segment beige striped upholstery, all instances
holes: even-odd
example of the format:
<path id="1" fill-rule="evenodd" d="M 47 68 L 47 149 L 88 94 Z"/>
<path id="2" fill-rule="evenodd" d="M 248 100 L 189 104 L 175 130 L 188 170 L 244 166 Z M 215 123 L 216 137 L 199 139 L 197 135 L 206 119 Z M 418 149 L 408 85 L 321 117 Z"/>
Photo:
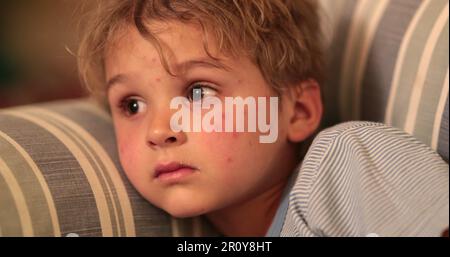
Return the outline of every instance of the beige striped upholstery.
<path id="1" fill-rule="evenodd" d="M 141 198 L 128 182 L 119 164 L 110 117 L 89 101 L 80 99 L 0 110 L 0 236 L 64 236 L 70 233 L 75 233 L 81 236 L 147 236 L 214 235 L 204 220 L 196 219 L 176 220 L 151 205 Z M 436 150 L 448 161 L 448 0 L 320 0 L 324 6 L 324 28 L 327 33 L 329 48 L 328 81 L 324 88 L 326 112 L 324 122 L 325 127 L 345 120 L 360 120 L 381 121 L 409 132 Z"/>
<path id="2" fill-rule="evenodd" d="M 329 75 L 325 90 L 326 113 L 325 126 L 331 125 L 340 121 L 355 120 L 365 120 L 382 122 L 399 128 L 415 136 L 435 150 L 448 162 L 448 74 L 449 0 L 321 0 L 325 10 L 324 20 L 332 25 L 324 25 L 329 45 Z"/>
<path id="3" fill-rule="evenodd" d="M 204 221 L 197 219 L 173 219 L 141 198 L 129 183 L 122 171 L 118 159 L 110 116 L 92 103 L 87 100 L 64 101 L 9 109 L 0 111 L 0 236 L 64 236 L 70 233 L 75 233 L 80 236 L 153 236 L 212 235 Z"/>

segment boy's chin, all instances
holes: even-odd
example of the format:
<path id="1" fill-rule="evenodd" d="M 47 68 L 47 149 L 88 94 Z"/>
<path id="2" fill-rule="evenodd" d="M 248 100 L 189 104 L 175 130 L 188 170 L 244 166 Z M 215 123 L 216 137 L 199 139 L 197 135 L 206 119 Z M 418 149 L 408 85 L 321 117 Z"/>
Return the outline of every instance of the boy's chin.
<path id="1" fill-rule="evenodd" d="M 195 208 L 192 206 L 187 207 L 185 206 L 172 206 L 174 207 L 169 207 L 163 208 L 163 210 L 170 214 L 172 217 L 179 218 L 187 218 L 199 216 L 205 214 L 207 211 L 203 208 Z"/>

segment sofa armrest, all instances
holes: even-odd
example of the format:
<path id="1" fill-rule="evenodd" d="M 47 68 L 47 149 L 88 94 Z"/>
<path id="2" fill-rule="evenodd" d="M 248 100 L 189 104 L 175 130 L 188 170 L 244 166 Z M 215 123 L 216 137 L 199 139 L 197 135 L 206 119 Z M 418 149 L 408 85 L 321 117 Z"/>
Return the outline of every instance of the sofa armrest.
<path id="1" fill-rule="evenodd" d="M 114 132 L 110 116 L 89 99 L 74 99 L 12 108 L 0 110 L 0 236 L 65 236 L 69 234 L 83 236 L 138 236 L 211 235 L 209 227 L 203 219 L 174 219 L 166 213 L 150 204 L 138 194 L 128 181 L 120 165 L 116 147 Z"/>

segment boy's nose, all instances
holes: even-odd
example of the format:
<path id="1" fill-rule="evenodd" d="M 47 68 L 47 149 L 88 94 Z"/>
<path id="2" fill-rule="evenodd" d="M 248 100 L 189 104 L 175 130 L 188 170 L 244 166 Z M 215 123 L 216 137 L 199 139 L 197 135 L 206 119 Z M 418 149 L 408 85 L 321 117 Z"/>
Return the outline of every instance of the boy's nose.
<path id="1" fill-rule="evenodd" d="M 185 143 L 186 139 L 186 134 L 183 132 L 174 132 L 170 127 L 170 114 L 168 119 L 161 117 L 162 115 L 155 115 L 152 120 L 149 124 L 146 140 L 148 145 L 152 148 L 165 147 L 176 146 Z"/>
<path id="2" fill-rule="evenodd" d="M 155 130 L 150 133 L 147 141 L 149 146 L 153 148 L 162 147 L 166 147 L 180 145 L 186 140 L 182 140 L 185 136 L 183 132 L 177 133 L 178 132 L 167 131 Z"/>

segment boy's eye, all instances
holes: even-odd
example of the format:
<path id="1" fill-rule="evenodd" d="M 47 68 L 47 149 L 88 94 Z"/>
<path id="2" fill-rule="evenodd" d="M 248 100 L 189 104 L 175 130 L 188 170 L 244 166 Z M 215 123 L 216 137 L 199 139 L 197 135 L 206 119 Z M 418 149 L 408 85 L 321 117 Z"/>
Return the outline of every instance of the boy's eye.
<path id="1" fill-rule="evenodd" d="M 188 94 L 188 99 L 193 102 L 202 100 L 202 99 L 206 97 L 213 96 L 217 95 L 217 91 L 209 86 L 201 84 L 196 84 L 190 88 Z"/>
<path id="2" fill-rule="evenodd" d="M 137 113 L 145 111 L 146 107 L 146 105 L 143 101 L 133 98 L 127 98 L 122 101 L 120 105 L 121 110 L 127 115 L 130 116 L 136 115 Z"/>

